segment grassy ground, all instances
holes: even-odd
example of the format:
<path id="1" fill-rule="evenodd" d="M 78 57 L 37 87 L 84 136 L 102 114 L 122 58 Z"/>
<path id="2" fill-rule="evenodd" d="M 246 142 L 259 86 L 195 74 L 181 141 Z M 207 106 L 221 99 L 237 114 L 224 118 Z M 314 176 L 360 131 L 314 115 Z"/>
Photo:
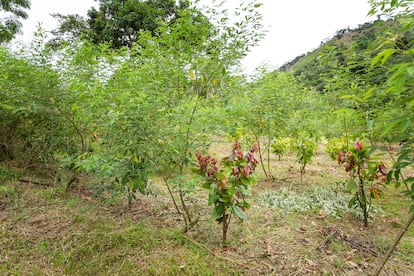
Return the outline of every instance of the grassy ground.
<path id="1" fill-rule="evenodd" d="M 147 197 L 139 196 L 128 209 L 125 200 L 114 200 L 110 204 L 101 197 L 97 198 L 86 188 L 86 184 L 76 184 L 69 192 L 59 185 L 45 186 L 28 182 L 4 181 L 0 186 L 0 274 L 9 275 L 226 275 L 240 274 L 249 275 L 365 275 L 371 273 L 405 221 L 410 202 L 394 188 L 386 188 L 384 199 L 375 202 L 379 206 L 367 229 L 363 227 L 362 221 L 347 211 L 335 213 L 314 206 L 305 210 L 294 209 L 310 197 L 316 187 L 330 188 L 340 198 L 344 193 L 342 183 L 346 177 L 342 170 L 321 151 L 309 167 L 302 184 L 300 183 L 299 166 L 294 161 L 294 156 L 283 157 L 279 162 L 277 157 L 272 157 L 271 164 L 273 179 L 265 180 L 259 170 L 259 182 L 251 199 L 252 207 L 247 212 L 249 219 L 243 223 L 234 220 L 230 226 L 228 248 L 221 248 L 221 226 L 209 220 L 210 209 L 206 202 L 207 191 L 196 191 L 191 208 L 201 215 L 200 221 L 189 233 L 181 234 L 183 223 L 163 187 L 153 184 L 158 191 L 157 195 Z M 385 268 L 383 275 L 414 275 L 414 229 L 412 225 Z M 264 205 L 263 200 L 265 194 L 272 200 L 283 189 L 296 196 L 279 199 L 286 207 L 282 209 Z M 220 145 L 212 148 L 220 155 L 225 151 Z"/>

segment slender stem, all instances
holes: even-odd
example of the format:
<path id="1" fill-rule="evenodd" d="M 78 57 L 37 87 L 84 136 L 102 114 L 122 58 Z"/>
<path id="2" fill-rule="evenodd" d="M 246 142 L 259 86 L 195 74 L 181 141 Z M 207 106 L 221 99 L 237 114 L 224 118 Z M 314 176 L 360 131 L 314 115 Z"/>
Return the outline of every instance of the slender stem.
<path id="1" fill-rule="evenodd" d="M 266 170 L 264 166 L 263 158 L 262 154 L 261 145 L 257 135 L 255 135 L 255 136 L 259 150 L 259 157 L 261 166 L 264 172 L 266 178 L 268 178 L 268 175 Z"/>
<path id="2" fill-rule="evenodd" d="M 198 103 L 197 101 L 193 109 L 189 120 L 188 123 L 188 127 L 185 138 L 186 140 L 184 149 L 183 160 L 187 160 L 188 150 L 190 143 L 190 128 L 189 126 L 191 126 L 196 112 L 197 110 L 198 105 L 196 104 Z M 180 169 L 182 172 L 182 167 Z"/>
<path id="3" fill-rule="evenodd" d="M 227 247 L 226 246 L 227 235 L 229 224 L 230 226 L 231 214 L 232 213 L 226 214 L 226 209 L 223 214 L 223 234 L 222 243 L 223 247 Z M 226 217 L 227 215 L 228 219 Z"/>
<path id="4" fill-rule="evenodd" d="M 349 149 L 349 143 L 348 130 L 347 126 L 346 113 L 344 113 L 344 126 L 345 130 L 346 144 L 346 148 L 348 152 Z"/>
<path id="5" fill-rule="evenodd" d="M 303 184 L 303 175 L 305 174 L 305 170 L 306 164 L 305 162 L 301 167 L 300 169 L 301 179 L 301 184 Z"/>
<path id="6" fill-rule="evenodd" d="M 163 177 L 163 180 L 167 188 L 171 198 L 172 198 L 174 205 L 178 214 L 183 215 L 183 214 L 179 208 L 174 196 L 171 189 L 170 184 L 169 186 L 168 181 L 166 177 Z"/>
<path id="7" fill-rule="evenodd" d="M 189 229 L 191 224 L 192 223 L 190 214 L 188 209 L 185 203 L 182 190 L 180 190 L 179 193 L 181 203 L 184 210 L 185 214 L 183 214 L 183 216 L 185 220 L 186 227 L 184 232 L 191 230 Z"/>
<path id="8" fill-rule="evenodd" d="M 82 153 L 86 152 L 87 151 L 87 147 L 86 142 L 81 130 L 76 123 L 76 119 L 71 117 L 70 114 L 68 114 L 64 111 L 60 109 L 59 110 L 67 120 L 71 124 L 75 131 L 78 135 L 80 140 L 82 149 Z"/>
<path id="9" fill-rule="evenodd" d="M 270 151 L 271 145 L 270 128 L 270 121 L 268 118 L 268 129 L 267 127 L 268 133 L 268 139 L 267 156 L 267 167 L 268 167 L 267 169 L 270 177 L 273 178 L 270 172 Z"/>
<path id="10" fill-rule="evenodd" d="M 227 226 L 228 228 L 226 217 L 226 210 L 224 210 L 223 214 L 223 218 L 222 235 L 222 244 L 224 248 L 225 244 L 227 236 Z"/>
<path id="11" fill-rule="evenodd" d="M 368 216 L 367 201 L 365 193 L 363 181 L 361 177 L 359 177 L 360 182 L 359 185 L 359 198 L 360 204 L 362 203 L 361 200 L 361 198 L 364 202 L 363 206 L 364 224 L 365 227 L 368 227 Z"/>
<path id="12" fill-rule="evenodd" d="M 409 227 L 412 223 L 414 220 L 414 211 L 412 211 L 410 216 L 406 223 L 397 236 L 393 244 L 392 245 L 388 250 L 386 254 L 382 260 L 380 264 L 373 275 L 376 276 L 378 276 L 381 272 L 386 263 L 398 244 L 403 236 L 407 231 Z"/>

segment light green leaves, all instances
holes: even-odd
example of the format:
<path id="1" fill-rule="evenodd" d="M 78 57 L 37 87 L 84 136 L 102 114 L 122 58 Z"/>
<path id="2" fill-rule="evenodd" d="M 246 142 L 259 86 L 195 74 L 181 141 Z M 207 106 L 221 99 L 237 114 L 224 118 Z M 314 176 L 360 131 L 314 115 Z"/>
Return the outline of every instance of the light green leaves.
<path id="1" fill-rule="evenodd" d="M 242 220 L 246 220 L 247 218 L 246 214 L 243 211 L 240 207 L 236 205 L 232 205 L 231 208 L 233 212 L 238 218 Z"/>
<path id="2" fill-rule="evenodd" d="M 384 50 L 377 55 L 376 55 L 372 61 L 371 67 L 372 67 L 380 62 L 383 66 L 393 54 L 397 52 L 396 51 L 395 49 L 384 49 Z"/>

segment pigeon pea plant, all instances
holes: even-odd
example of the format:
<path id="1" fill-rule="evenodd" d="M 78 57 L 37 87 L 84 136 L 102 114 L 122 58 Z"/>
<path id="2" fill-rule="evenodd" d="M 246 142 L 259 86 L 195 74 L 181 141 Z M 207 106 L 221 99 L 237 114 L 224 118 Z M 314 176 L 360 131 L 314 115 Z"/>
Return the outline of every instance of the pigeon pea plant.
<path id="1" fill-rule="evenodd" d="M 347 137 L 343 137 L 345 136 L 338 138 L 333 138 L 328 140 L 328 142 L 326 146 L 326 152 L 332 160 L 336 160 L 339 153 L 340 152 L 345 152 L 347 149 L 348 140 Z"/>
<path id="2" fill-rule="evenodd" d="M 307 165 L 312 162 L 313 157 L 315 156 L 315 152 L 317 148 L 317 144 L 313 140 L 309 138 L 301 137 L 296 142 L 295 146 L 294 146 L 296 153 L 297 157 L 297 161 L 300 165 L 301 184 L 303 184 L 303 175 L 304 175 L 306 171 L 305 170 Z"/>
<path id="3" fill-rule="evenodd" d="M 287 154 L 291 148 L 293 141 L 290 137 L 279 137 L 273 139 L 271 145 L 272 152 L 278 156 L 279 161 L 281 160 L 281 156 Z"/>
<path id="4" fill-rule="evenodd" d="M 245 154 L 241 151 L 241 142 L 235 142 L 231 155 L 223 159 L 220 165 L 216 158 L 213 158 L 209 155 L 203 156 L 199 151 L 196 155 L 199 163 L 199 168 L 195 171 L 202 175 L 205 180 L 203 187 L 209 190 L 208 205 L 214 204 L 214 208 L 210 217 L 222 225 L 222 241 L 224 247 L 226 244 L 227 234 L 231 219 L 232 213 L 242 221 L 248 219 L 244 211 L 251 206 L 246 200 L 246 197 L 251 195 L 252 186 L 257 182 L 254 172 L 259 162 L 255 155 L 258 151 L 258 145 L 254 144 L 250 151 Z"/>
<path id="5" fill-rule="evenodd" d="M 349 151 L 345 153 L 341 151 L 338 154 L 338 164 L 345 164 L 345 169 L 349 174 L 350 178 L 347 182 L 347 189 L 355 195 L 351 199 L 348 206 L 350 208 L 355 208 L 359 207 L 362 210 L 364 219 L 364 226 L 367 227 L 369 214 L 371 207 L 371 199 L 379 199 L 382 194 L 381 187 L 387 180 L 387 171 L 384 163 L 373 158 L 371 158 L 371 150 L 369 146 L 363 147 L 362 142 L 358 141 L 354 146 L 350 147 Z"/>

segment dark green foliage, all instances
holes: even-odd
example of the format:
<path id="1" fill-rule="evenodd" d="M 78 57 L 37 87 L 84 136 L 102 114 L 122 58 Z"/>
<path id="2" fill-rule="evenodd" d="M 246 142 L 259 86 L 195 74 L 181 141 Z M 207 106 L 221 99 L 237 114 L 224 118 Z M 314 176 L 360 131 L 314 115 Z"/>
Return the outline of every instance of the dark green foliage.
<path id="1" fill-rule="evenodd" d="M 76 14 L 72 15 L 52 14 L 52 15 L 58 22 L 58 28 L 52 31 L 52 34 L 55 36 L 48 42 L 52 46 L 59 47 L 65 42 L 72 43 L 76 39 L 82 36 L 85 36 L 88 31 L 88 26 L 86 20 L 81 16 Z"/>
<path id="2" fill-rule="evenodd" d="M 0 118 L 0 141 L 4 147 L 3 152 L 0 152 L 0 159 L 16 159 L 24 163 L 37 162 L 44 162 L 51 158 L 54 152 L 61 150 L 70 153 L 76 149 L 75 141 L 71 137 L 66 135 L 69 128 L 60 109 L 61 100 L 65 97 L 64 92 L 61 88 L 58 76 L 50 67 L 33 65 L 22 59 L 17 58 L 0 48 L 0 74 L 2 77 L 0 80 L 0 112 L 2 115 Z M 63 140 L 58 136 L 65 137 Z"/>
<path id="3" fill-rule="evenodd" d="M 0 18 L 0 43 L 7 42 L 13 39 L 13 38 L 20 30 L 22 25 L 19 19 L 26 19 L 28 16 L 26 10 L 30 8 L 30 0 L 0 0 L 0 8 L 1 16 L 5 18 Z"/>
<path id="4" fill-rule="evenodd" d="M 384 21 L 378 20 L 371 23 L 366 23 L 354 29 L 338 31 L 336 35 L 326 43 L 321 43 L 320 47 L 313 51 L 298 57 L 282 66 L 281 65 L 280 71 L 292 71 L 295 76 L 299 77 L 307 85 L 321 92 L 331 93 L 336 83 L 343 83 L 345 74 L 349 75 L 348 82 L 355 82 L 355 78 L 366 85 L 377 85 L 385 81 L 386 69 L 379 67 L 371 68 L 371 59 L 378 51 L 378 46 L 383 42 L 384 34 L 389 31 L 400 34 L 405 39 L 397 39 L 397 41 L 410 41 L 409 37 L 412 37 L 412 31 L 408 30 L 401 32 L 401 24 L 393 20 Z M 393 57 L 392 63 L 398 63 L 402 57 Z M 341 79 L 336 81 L 337 73 L 341 72 Z"/>
<path id="5" fill-rule="evenodd" d="M 157 29 L 165 23 L 170 24 L 176 21 L 180 16 L 181 10 L 188 8 L 189 4 L 185 1 L 180 1 L 177 3 L 173 0 L 149 0 L 145 1 L 129 0 L 100 0 L 98 9 L 93 7 L 88 11 L 87 18 L 83 18 L 78 15 L 66 15 L 56 14 L 53 16 L 59 20 L 59 27 L 53 32 L 56 37 L 51 41 L 52 44 L 59 45 L 66 41 L 71 41 L 75 38 L 83 37 L 88 39 L 95 44 L 108 43 L 114 48 L 118 49 L 122 47 L 131 47 L 138 39 L 141 32 L 148 31 L 153 35 L 157 34 Z"/>

